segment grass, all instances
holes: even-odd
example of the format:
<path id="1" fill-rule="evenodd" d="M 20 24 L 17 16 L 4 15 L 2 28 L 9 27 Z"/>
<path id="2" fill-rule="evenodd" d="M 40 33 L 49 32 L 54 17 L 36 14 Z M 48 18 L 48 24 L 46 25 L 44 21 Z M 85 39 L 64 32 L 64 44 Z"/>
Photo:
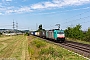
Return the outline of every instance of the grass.
<path id="1" fill-rule="evenodd" d="M 77 42 L 85 44 L 90 44 L 90 42 L 85 41 L 81 40 L 74 39 L 70 38 L 66 38 L 66 40 L 71 41 Z"/>
<path id="2" fill-rule="evenodd" d="M 28 50 L 28 47 L 26 46 L 28 43 L 26 41 L 29 41 L 26 39 L 26 36 L 23 36 L 23 35 L 18 35 L 18 36 L 8 36 L 8 37 L 6 36 L 6 37 L 5 36 L 0 38 L 0 48 L 2 49 L 0 50 L 0 58 L 14 58 L 18 60 L 25 60 L 25 58 L 23 59 L 23 56 L 25 57 L 26 55 L 25 53 L 26 53 L 26 48 Z M 5 45 L 6 44 L 6 46 L 4 48 L 2 48 L 3 46 L 1 44 L 4 44 Z M 25 53 L 22 52 L 25 52 Z M 4 43 L 5 43 L 5 44 Z"/>
<path id="3" fill-rule="evenodd" d="M 0 48 L 4 46 L 1 42 L 0 44 Z"/>
<path id="4" fill-rule="evenodd" d="M 33 41 L 32 44 L 36 46 L 38 48 L 46 46 L 46 43 L 41 41 L 37 39 Z"/>
<path id="5" fill-rule="evenodd" d="M 3 58 L 1 57 L 6 58 L 16 58 L 14 59 L 20 60 L 24 60 L 26 59 L 23 59 L 23 57 L 27 58 L 29 57 L 31 58 L 26 60 L 85 60 L 87 59 L 84 59 L 84 58 L 74 54 L 72 52 L 68 52 L 67 49 L 63 49 L 62 47 L 55 45 L 51 43 L 47 43 L 46 41 L 41 39 L 34 36 L 29 36 L 26 40 L 26 36 L 21 35 L 19 36 L 5 36 L 7 37 L 3 36 L 5 37 L 0 37 L 0 46 L 1 50 L 0 51 L 0 58 Z M 28 52 L 27 55 L 25 51 L 28 50 L 29 54 L 29 56 L 27 56 Z M 23 52 L 24 50 L 25 54 Z M 5 48 L 2 48 L 3 47 Z"/>
<path id="6" fill-rule="evenodd" d="M 28 49 L 30 57 L 31 57 L 30 60 L 86 60 L 86 59 L 77 55 L 73 54 L 73 53 L 68 51 L 67 49 L 63 49 L 62 47 L 55 45 L 51 43 L 47 43 L 46 41 L 36 37 L 33 38 L 33 36 L 30 36 L 30 40 L 27 41 L 29 41 L 28 45 Z"/>

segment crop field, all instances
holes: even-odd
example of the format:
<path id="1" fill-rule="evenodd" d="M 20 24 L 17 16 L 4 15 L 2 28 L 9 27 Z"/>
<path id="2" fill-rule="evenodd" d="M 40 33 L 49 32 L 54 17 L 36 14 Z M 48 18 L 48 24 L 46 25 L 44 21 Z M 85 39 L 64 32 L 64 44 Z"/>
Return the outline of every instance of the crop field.
<path id="1" fill-rule="evenodd" d="M 51 43 L 46 42 L 45 40 L 41 40 L 40 38 L 33 36 L 29 36 L 19 35 L 17 36 L 12 36 L 0 37 L 0 60 L 86 60 L 86 59 L 80 56 L 76 55 L 71 52 L 70 53 L 67 49 L 63 49 L 62 47 L 55 45 Z"/>
<path id="2" fill-rule="evenodd" d="M 12 36 L 4 37 L 0 37 L 0 60 L 26 60 L 24 59 L 29 60 L 28 57 L 29 57 L 28 54 L 28 48 L 27 50 L 28 46 L 27 43 L 28 41 L 26 36 L 20 35 L 22 36 Z"/>

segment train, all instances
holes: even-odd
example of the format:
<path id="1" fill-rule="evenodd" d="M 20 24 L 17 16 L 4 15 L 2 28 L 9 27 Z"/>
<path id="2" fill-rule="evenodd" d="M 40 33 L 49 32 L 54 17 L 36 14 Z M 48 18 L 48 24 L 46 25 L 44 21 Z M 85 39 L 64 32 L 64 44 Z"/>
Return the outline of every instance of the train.
<path id="1" fill-rule="evenodd" d="M 41 31 L 37 32 L 38 31 L 33 31 L 32 30 L 31 35 L 37 36 L 43 38 L 49 39 L 53 40 L 57 42 L 65 42 L 65 35 L 64 30 L 54 29 L 52 30 Z"/>

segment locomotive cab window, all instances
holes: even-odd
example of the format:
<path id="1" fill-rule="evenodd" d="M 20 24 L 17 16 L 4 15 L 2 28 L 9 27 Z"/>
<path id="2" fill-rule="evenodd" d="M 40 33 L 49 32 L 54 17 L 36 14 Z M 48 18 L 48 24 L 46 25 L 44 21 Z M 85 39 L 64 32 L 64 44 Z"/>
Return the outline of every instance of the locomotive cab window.
<path id="1" fill-rule="evenodd" d="M 57 32 L 57 34 L 64 34 L 64 32 Z"/>

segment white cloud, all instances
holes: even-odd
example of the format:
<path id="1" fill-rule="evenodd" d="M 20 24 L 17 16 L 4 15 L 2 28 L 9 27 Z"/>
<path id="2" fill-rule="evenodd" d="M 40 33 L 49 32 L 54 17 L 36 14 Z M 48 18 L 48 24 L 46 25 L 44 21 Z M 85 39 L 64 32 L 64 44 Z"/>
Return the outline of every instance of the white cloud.
<path id="1" fill-rule="evenodd" d="M 29 8 L 31 7 L 21 7 L 23 8 L 18 8 L 20 9 L 13 11 L 19 13 L 27 12 L 31 12 L 33 11 Z"/>
<path id="2" fill-rule="evenodd" d="M 13 0 L 6 0 L 7 2 L 11 2 Z"/>
<path id="3" fill-rule="evenodd" d="M 57 4 L 50 2 L 45 2 L 44 4 L 46 9 L 47 8 L 52 7 L 50 8 L 54 7 L 58 7 L 58 4 Z"/>
<path id="4" fill-rule="evenodd" d="M 33 11 L 29 8 L 31 7 L 20 7 L 22 8 L 14 9 L 10 9 L 6 10 L 5 14 L 6 12 L 6 14 L 15 13 L 23 13 L 27 12 L 31 12 Z"/>
<path id="5" fill-rule="evenodd" d="M 3 13 L 0 13 L 0 15 L 3 15 Z"/>
<path id="6" fill-rule="evenodd" d="M 90 3 L 90 0 L 52 0 L 52 2 L 43 2 L 35 4 L 34 4 L 30 7 L 33 9 L 42 9 L 49 8 L 53 8 L 60 7 L 58 8 L 66 6 L 78 5 L 82 5 L 86 3 Z"/>
<path id="7" fill-rule="evenodd" d="M 50 1 L 46 2 L 48 1 L 44 2 L 42 2 L 34 4 L 33 4 L 30 6 L 24 6 L 20 7 L 16 6 L 18 7 L 12 6 L 3 6 L 1 2 L 0 5 L 0 12 L 3 12 L 4 14 L 17 13 L 22 13 L 31 12 L 35 10 L 45 9 L 49 9 L 52 8 L 50 9 L 57 8 L 61 8 L 67 6 L 71 6 L 76 5 L 74 6 L 78 5 L 82 5 L 88 3 L 90 3 L 90 0 L 54 0 Z M 4 2 L 9 2 L 10 1 L 10 2 L 14 0 L 3 0 L 1 1 Z M 86 7 L 88 8 L 84 8 L 82 9 L 86 9 L 90 8 L 90 7 Z M 76 10 L 80 10 L 78 9 L 73 9 Z M 22 1 L 26 1 L 28 0 L 24 0 Z M 45 13 L 43 14 L 47 14 L 49 13 Z M 54 13 L 55 13 L 55 12 L 54 11 Z M 1 15 L 1 14 L 0 13 L 0 15 Z"/>
<path id="8" fill-rule="evenodd" d="M 7 2 L 11 2 L 13 0 L 2 0 L 3 3 Z"/>
<path id="9" fill-rule="evenodd" d="M 31 6 L 31 9 L 39 9 L 46 8 L 41 4 L 35 4 Z"/>
<path id="10" fill-rule="evenodd" d="M 46 13 L 39 13 L 34 15 L 40 15 L 38 14 L 42 15 L 47 14 L 45 15 L 50 14 L 54 14 L 61 13 L 65 14 L 67 12 L 71 11 L 82 10 L 89 9 L 90 7 L 87 7 L 83 8 L 79 8 L 67 10 L 62 11 L 58 11 Z"/>

